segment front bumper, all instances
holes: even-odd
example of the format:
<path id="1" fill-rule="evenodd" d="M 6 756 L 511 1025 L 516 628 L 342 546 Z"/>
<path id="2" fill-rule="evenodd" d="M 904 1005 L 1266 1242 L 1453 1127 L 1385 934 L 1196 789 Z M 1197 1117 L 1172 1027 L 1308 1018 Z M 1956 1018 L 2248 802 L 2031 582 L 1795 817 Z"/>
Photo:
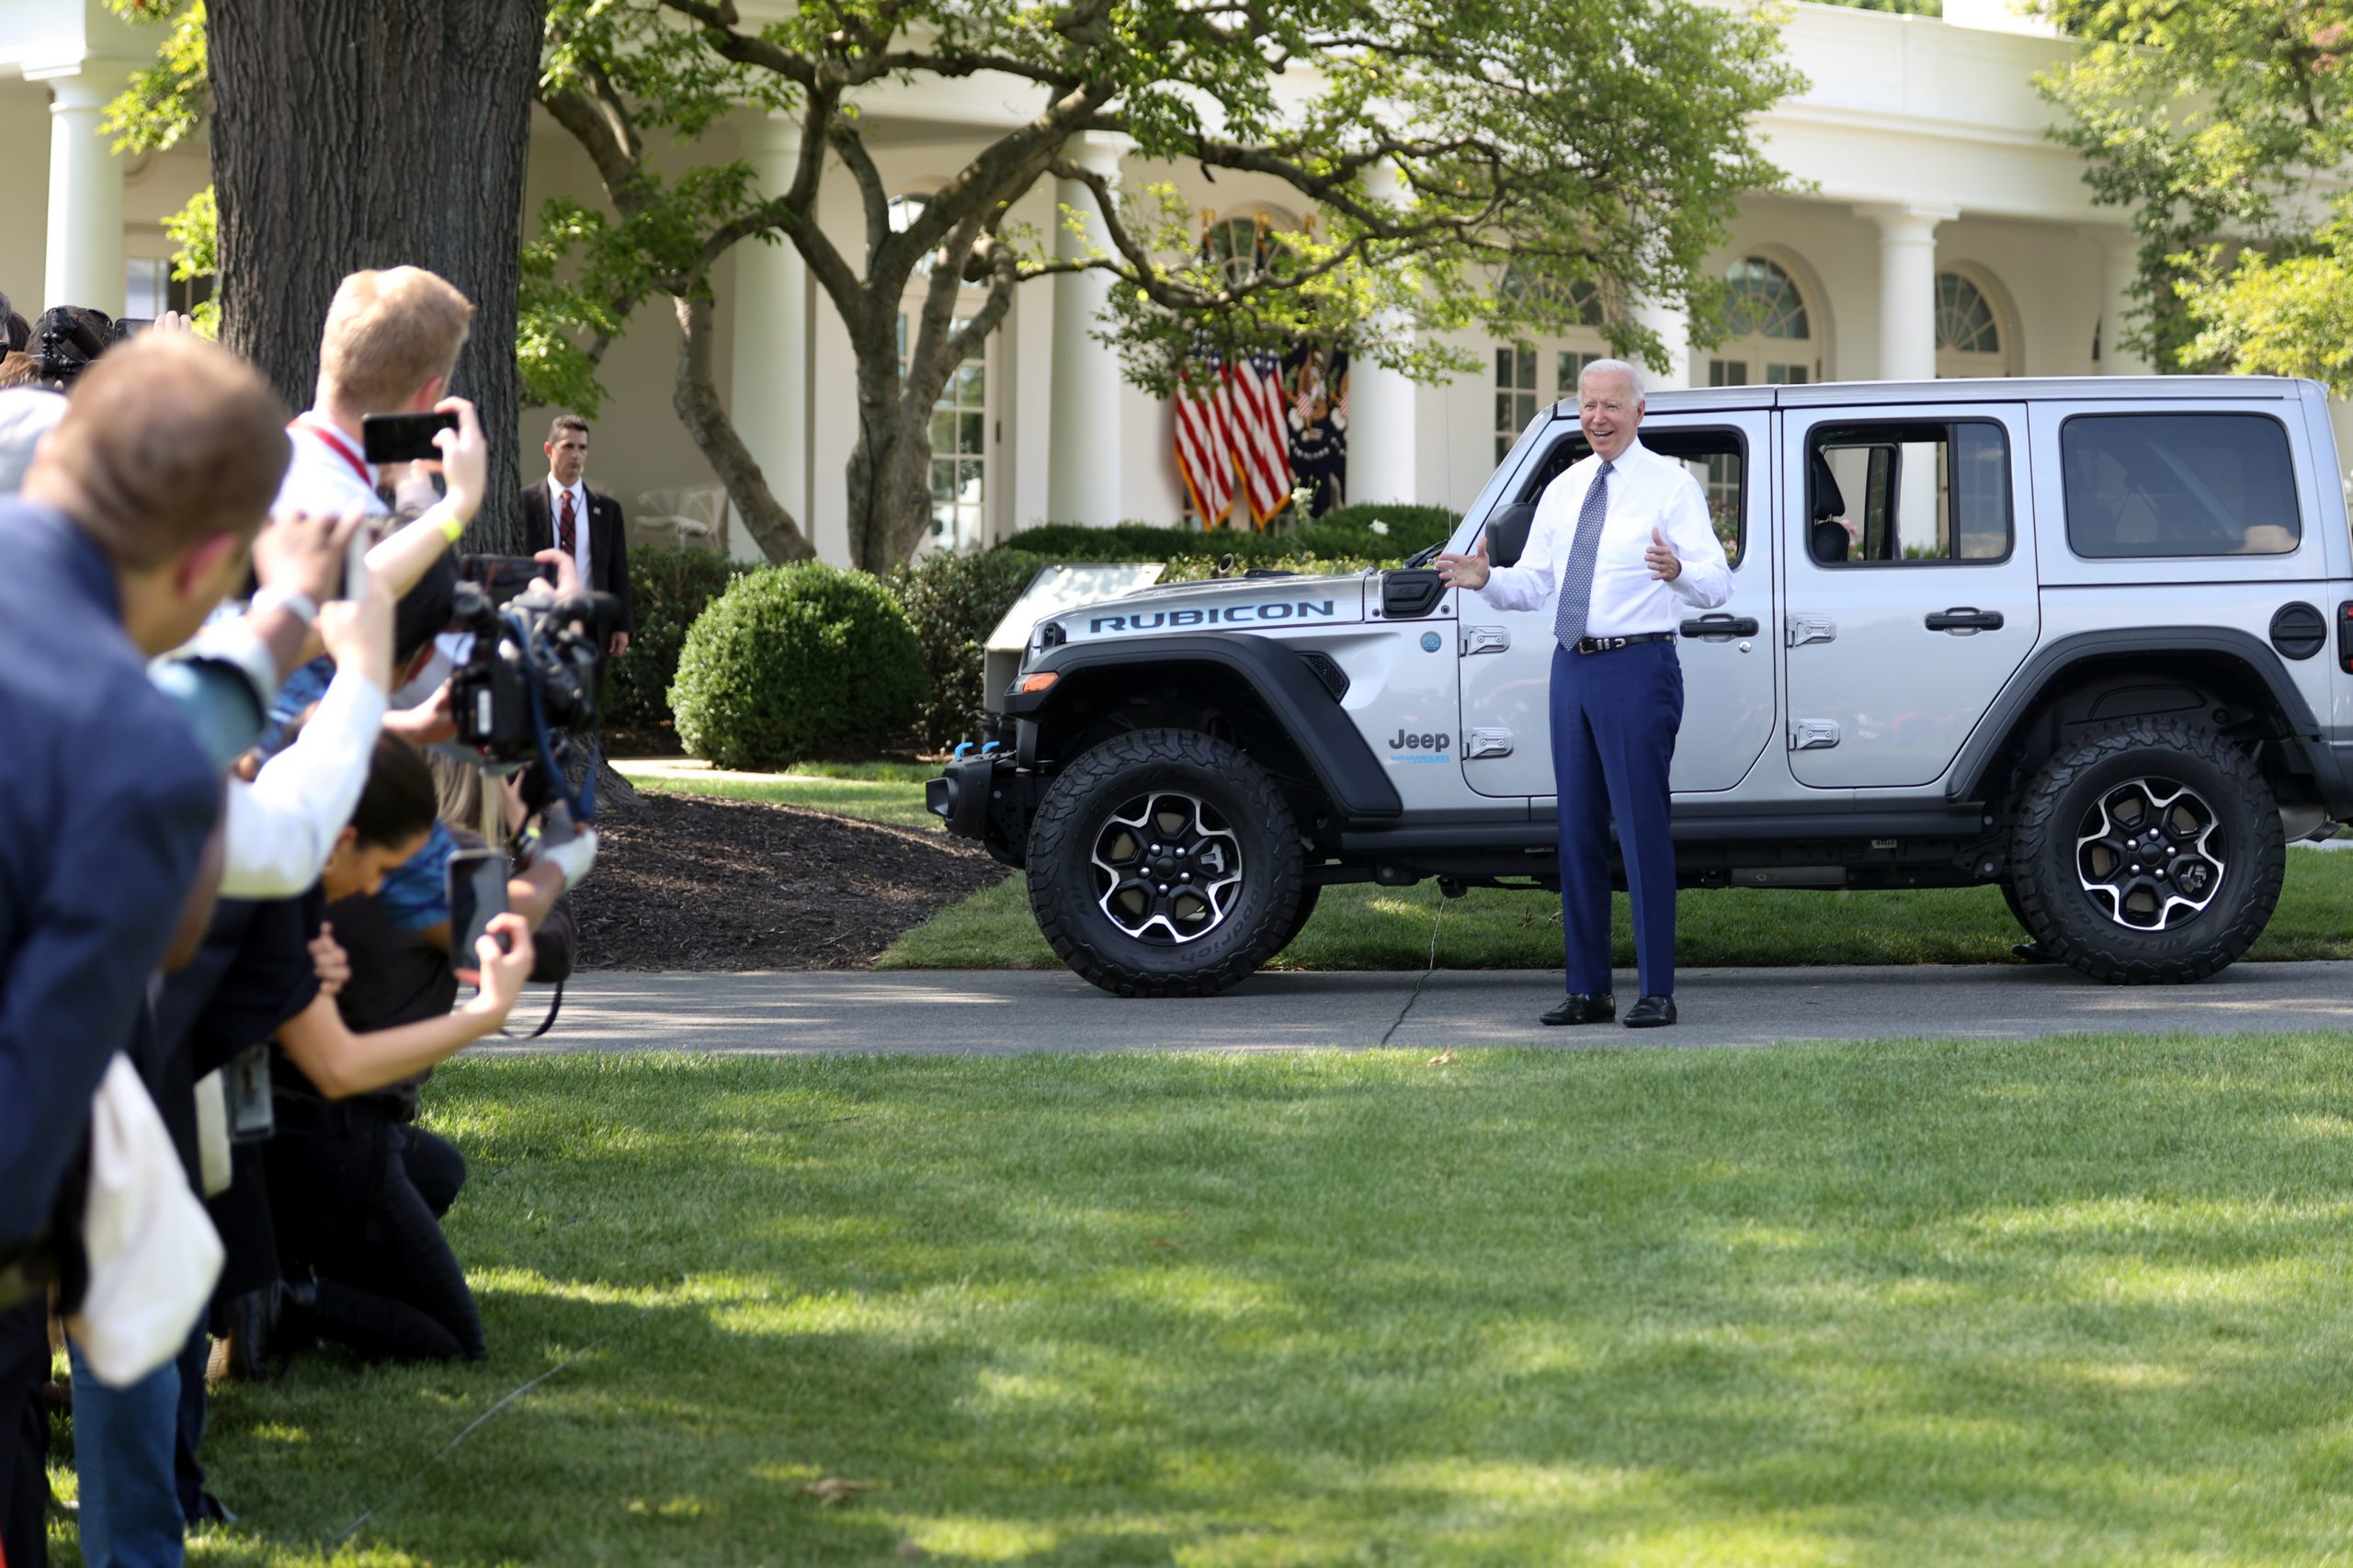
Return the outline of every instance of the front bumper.
<path id="1" fill-rule="evenodd" d="M 1042 782 L 1037 774 L 1022 770 L 1016 756 L 997 752 L 950 762 L 942 775 L 926 782 L 926 805 L 951 835 L 979 841 L 998 862 L 1019 869 L 1024 864 L 1029 826 Z"/>

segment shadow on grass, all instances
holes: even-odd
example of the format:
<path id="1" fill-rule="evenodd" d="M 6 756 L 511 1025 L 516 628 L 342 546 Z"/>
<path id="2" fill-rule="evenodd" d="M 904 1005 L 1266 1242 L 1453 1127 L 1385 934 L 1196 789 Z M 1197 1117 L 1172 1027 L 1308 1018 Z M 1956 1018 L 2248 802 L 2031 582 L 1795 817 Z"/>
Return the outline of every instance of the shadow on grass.
<path id="1" fill-rule="evenodd" d="M 302 1562 L 507 1391 L 594 1345 L 383 1506 L 358 1540 L 398 1562 L 893 1562 L 904 1544 L 943 1562 L 2146 1560 L 2212 1550 L 2246 1561 L 2310 1559 L 2336 1549 L 2353 1478 L 2347 1070 L 2331 1040 L 1837 1046 L 1747 1054 L 1471 1052 L 1447 1070 L 1405 1056 L 763 1062 L 602 1058 L 469 1063 L 435 1085 L 440 1121 L 477 1165 L 452 1232 L 481 1288 L 494 1355 L 483 1368 L 356 1369 L 323 1358 L 222 1401 L 213 1458 L 219 1486 L 246 1521 L 199 1562 Z M 836 1507 L 800 1491 L 827 1475 L 877 1485 Z"/>

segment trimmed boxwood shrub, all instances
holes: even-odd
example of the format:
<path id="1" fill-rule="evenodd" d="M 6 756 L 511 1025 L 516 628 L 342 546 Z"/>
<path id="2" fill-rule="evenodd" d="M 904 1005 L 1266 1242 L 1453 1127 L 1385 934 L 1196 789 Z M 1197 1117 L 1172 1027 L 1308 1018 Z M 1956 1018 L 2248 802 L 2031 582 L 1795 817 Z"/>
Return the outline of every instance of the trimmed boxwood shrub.
<path id="1" fill-rule="evenodd" d="M 1443 507 L 1379 504 L 1339 508 L 1324 518 L 1266 533 L 1233 528 L 1206 532 L 1131 523 L 1099 528 L 1077 525 L 1047 525 L 1016 533 L 1001 547 L 1065 562 L 1167 561 L 1233 554 L 1244 565 L 1303 555 L 1358 558 L 1388 565 L 1449 536 L 1460 516 Z"/>
<path id="2" fill-rule="evenodd" d="M 724 768 L 774 769 L 835 748 L 885 749 L 901 743 L 917 718 L 926 687 L 922 654 L 904 610 L 882 579 L 813 562 L 759 568 L 736 578 L 688 631 L 670 699 L 680 740 L 689 752 Z"/>
<path id="3" fill-rule="evenodd" d="M 632 600 L 637 624 L 627 653 L 608 665 L 601 715 L 606 724 L 625 729 L 653 729 L 672 716 L 668 698 L 688 630 L 733 578 L 750 569 L 748 565 L 710 551 L 672 546 L 633 547 L 628 553 Z"/>
<path id="4" fill-rule="evenodd" d="M 938 554 L 896 569 L 891 581 L 919 642 L 929 684 L 917 729 L 927 750 L 947 750 L 964 739 L 983 737 L 988 723 L 983 686 L 984 640 L 1040 570 L 1052 563 L 1045 557 L 1005 547 L 972 555 Z"/>

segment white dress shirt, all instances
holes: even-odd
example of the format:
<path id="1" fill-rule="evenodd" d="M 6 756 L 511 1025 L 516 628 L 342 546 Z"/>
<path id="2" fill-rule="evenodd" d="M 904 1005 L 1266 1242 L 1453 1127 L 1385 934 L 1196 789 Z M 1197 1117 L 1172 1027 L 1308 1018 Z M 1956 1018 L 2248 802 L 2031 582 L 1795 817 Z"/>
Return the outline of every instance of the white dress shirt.
<path id="1" fill-rule="evenodd" d="M 1685 466 L 1651 451 L 1636 440 L 1616 461 L 1608 483 L 1606 516 L 1597 554 L 1586 627 L 1588 636 L 1606 637 L 1676 631 L 1684 608 L 1708 609 L 1722 606 L 1730 596 L 1729 562 L 1711 525 L 1704 494 Z M 1500 610 L 1532 610 L 1553 606 L 1563 568 L 1568 561 L 1586 494 L 1602 460 L 1590 454 L 1552 480 L 1540 498 L 1523 552 L 1515 566 L 1495 566 L 1481 597 Z M 1645 561 L 1654 528 L 1661 531 L 1682 564 L 1672 582 L 1654 579 Z"/>
<path id="2" fill-rule="evenodd" d="M 583 589 L 588 588 L 592 581 L 590 574 L 591 551 L 588 503 L 584 478 L 570 487 L 574 507 L 574 558 Z M 546 482 L 550 513 L 551 546 L 559 546 L 561 536 L 562 496 L 567 491 L 551 476 Z"/>
<path id="3" fill-rule="evenodd" d="M 332 425 L 324 415 L 314 412 L 302 414 L 289 427 L 291 449 L 290 464 L 272 509 L 338 516 L 355 507 L 369 515 L 385 515 L 390 511 L 376 490 L 377 470 L 365 462 L 360 442 Z"/>
<path id="4" fill-rule="evenodd" d="M 365 786 L 388 699 L 382 689 L 355 672 L 338 669 L 313 715 L 291 745 L 271 758 L 250 784 L 233 780 L 226 800 L 222 897 L 273 900 L 299 895 L 317 881 Z"/>

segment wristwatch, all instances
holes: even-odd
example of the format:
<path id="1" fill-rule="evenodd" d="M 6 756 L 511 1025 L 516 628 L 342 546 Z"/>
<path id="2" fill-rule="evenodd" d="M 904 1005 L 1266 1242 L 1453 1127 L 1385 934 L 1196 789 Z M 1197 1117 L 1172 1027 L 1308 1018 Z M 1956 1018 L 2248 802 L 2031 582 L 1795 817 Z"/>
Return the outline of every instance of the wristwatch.
<path id="1" fill-rule="evenodd" d="M 314 625 L 320 612 L 319 605 L 306 594 L 266 584 L 255 593 L 249 606 L 253 611 L 282 610 L 294 616 L 307 628 Z"/>

